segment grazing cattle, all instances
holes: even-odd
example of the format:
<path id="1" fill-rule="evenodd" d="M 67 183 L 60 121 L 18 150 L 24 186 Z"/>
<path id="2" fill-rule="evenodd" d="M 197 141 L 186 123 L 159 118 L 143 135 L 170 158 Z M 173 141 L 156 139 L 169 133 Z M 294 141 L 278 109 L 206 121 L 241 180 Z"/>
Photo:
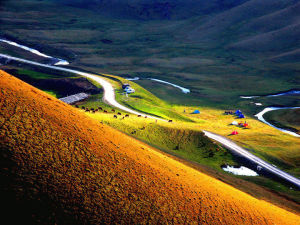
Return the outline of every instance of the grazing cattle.
<path id="1" fill-rule="evenodd" d="M 96 109 L 92 108 L 90 109 L 93 111 Z"/>
<path id="2" fill-rule="evenodd" d="M 122 119 L 126 118 L 124 117 L 123 115 Z"/>
<path id="3" fill-rule="evenodd" d="M 172 120 L 170 120 L 167 122 L 172 122 Z"/>
<path id="4" fill-rule="evenodd" d="M 93 111 L 97 112 L 100 110 L 96 109 Z"/>
<path id="5" fill-rule="evenodd" d="M 82 106 L 82 109 L 85 109 L 85 106 Z"/>
<path id="6" fill-rule="evenodd" d="M 108 113 L 105 109 L 104 112 L 104 113 Z"/>
<path id="7" fill-rule="evenodd" d="M 138 117 L 141 117 L 141 115 L 138 115 Z"/>
<path id="8" fill-rule="evenodd" d="M 225 111 L 224 114 L 227 115 L 232 115 L 233 113 L 233 111 Z"/>
<path id="9" fill-rule="evenodd" d="M 144 117 L 147 118 L 147 116 Z"/>
<path id="10" fill-rule="evenodd" d="M 98 107 L 99 110 L 103 110 L 102 107 Z"/>
<path id="11" fill-rule="evenodd" d="M 90 112 L 90 110 L 89 109 L 85 109 L 85 112 Z"/>
<path id="12" fill-rule="evenodd" d="M 113 112 L 115 112 L 115 109 L 110 110 Z"/>
<path id="13" fill-rule="evenodd" d="M 129 114 L 126 114 L 125 117 L 129 117 Z"/>
<path id="14" fill-rule="evenodd" d="M 135 130 L 130 133 L 132 134 L 136 134 L 136 130 Z"/>
<path id="15" fill-rule="evenodd" d="M 79 106 L 77 105 L 74 106 L 77 108 L 79 108 Z"/>
<path id="16" fill-rule="evenodd" d="M 114 118 L 117 118 L 117 115 L 114 115 Z"/>
<path id="17" fill-rule="evenodd" d="M 121 113 L 119 112 L 116 114 L 121 115 Z"/>

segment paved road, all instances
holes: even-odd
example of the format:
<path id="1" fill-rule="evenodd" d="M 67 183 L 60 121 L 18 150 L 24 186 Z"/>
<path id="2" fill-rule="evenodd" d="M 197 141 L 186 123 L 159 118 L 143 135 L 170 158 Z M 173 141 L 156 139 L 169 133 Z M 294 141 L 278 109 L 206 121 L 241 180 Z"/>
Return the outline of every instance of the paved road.
<path id="1" fill-rule="evenodd" d="M 138 115 L 159 120 L 166 121 L 166 120 L 152 116 L 138 112 L 138 111 L 133 110 L 118 103 L 115 98 L 115 91 L 112 85 L 107 81 L 99 76 L 89 73 L 79 71 L 71 69 L 60 67 L 39 63 L 32 61 L 19 58 L 10 56 L 5 54 L 0 54 L 0 58 L 4 58 L 15 61 L 33 65 L 52 69 L 71 73 L 86 77 L 91 79 L 95 81 L 102 86 L 104 91 L 103 100 L 106 103 L 112 106 L 120 109 L 127 112 Z"/>
<path id="2" fill-rule="evenodd" d="M 65 68 L 43 64 L 23 59 L 10 56 L 4 54 L 0 54 L 0 57 L 20 62 L 52 69 L 68 72 L 83 76 L 92 79 L 98 83 L 103 87 L 104 93 L 103 99 L 106 103 L 123 110 L 133 114 L 145 116 L 156 119 L 163 120 L 163 119 L 158 118 L 137 112 L 118 103 L 115 99 L 115 94 L 113 86 L 107 81 L 99 76 L 87 73 Z M 294 184 L 300 189 L 300 180 L 262 160 L 259 158 L 253 155 L 243 148 L 239 146 L 232 141 L 224 137 L 207 131 L 203 131 L 207 137 L 208 137 L 219 142 L 224 146 L 232 151 L 243 156 L 249 160 L 259 165 L 263 168 L 276 175 Z"/>
<path id="3" fill-rule="evenodd" d="M 225 147 L 238 154 L 246 158 L 252 162 L 253 162 L 270 172 L 287 181 L 288 181 L 296 186 L 300 189 L 300 180 L 285 172 L 277 168 L 266 162 L 254 155 L 250 153 L 245 149 L 237 145 L 237 144 L 230 140 L 220 135 L 218 135 L 208 131 L 203 131 L 207 137 L 208 137 L 220 143 Z"/>

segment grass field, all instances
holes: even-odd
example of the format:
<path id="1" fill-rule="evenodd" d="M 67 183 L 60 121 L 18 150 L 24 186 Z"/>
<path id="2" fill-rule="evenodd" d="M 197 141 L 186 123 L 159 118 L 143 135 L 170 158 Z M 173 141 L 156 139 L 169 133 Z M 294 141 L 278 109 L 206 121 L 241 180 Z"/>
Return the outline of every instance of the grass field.
<path id="1" fill-rule="evenodd" d="M 237 165 L 244 164 L 222 148 L 209 144 L 207 145 L 203 144 L 203 138 L 202 129 L 209 130 L 227 136 L 243 146 L 251 149 L 251 152 L 266 160 L 291 173 L 298 175 L 298 161 L 293 161 L 297 158 L 294 154 L 298 154 L 298 146 L 299 142 L 289 146 L 289 151 L 286 147 L 286 143 L 290 140 L 288 135 L 284 141 L 280 137 L 280 133 L 275 132 L 259 122 L 252 120 L 246 120 L 251 124 L 257 127 L 244 130 L 240 128 L 235 128 L 241 133 L 237 136 L 228 136 L 232 130 L 232 126 L 226 124 L 233 120 L 227 116 L 213 115 L 212 110 L 202 109 L 201 113 L 206 114 L 204 117 L 211 117 L 210 119 L 218 120 L 218 125 L 214 126 L 209 126 L 209 119 L 202 119 L 191 117 L 197 122 L 183 122 L 177 121 L 173 123 L 158 121 L 151 119 L 139 118 L 135 115 L 130 115 L 130 117 L 122 119 L 124 115 L 122 111 L 116 110 L 123 114 L 117 118 L 112 117 L 117 114 L 112 112 L 110 107 L 98 103 L 98 104 L 89 105 L 95 107 L 99 105 L 109 112 L 108 114 L 99 112 L 95 113 L 86 113 L 91 117 L 97 120 L 121 131 L 169 154 L 177 156 L 189 161 L 197 163 L 202 166 L 206 166 L 213 169 L 209 174 L 219 177 L 218 173 L 226 175 L 220 166 L 224 164 Z M 252 178 L 248 177 L 238 176 L 238 177 L 275 191 L 296 201 L 300 201 L 298 192 L 269 178 L 261 176 Z M 266 146 L 266 141 L 268 137 L 270 141 L 274 144 Z M 235 180 L 232 184 L 235 186 L 239 184 Z M 88 106 L 89 102 L 82 104 Z M 278 154 L 284 151 L 284 155 Z M 268 131 L 267 135 L 262 133 Z M 279 138 L 269 137 L 271 136 L 276 136 Z M 204 168 L 206 172 L 210 169 Z M 227 182 L 231 179 L 225 178 Z M 274 150 L 275 145 L 278 150 Z"/>
<path id="2" fill-rule="evenodd" d="M 300 150 L 298 146 L 300 145 L 299 139 L 283 133 L 260 122 L 253 118 L 253 116 L 246 114 L 246 119 L 237 119 L 233 116 L 224 115 L 224 110 L 220 110 L 208 107 L 190 107 L 178 105 L 171 105 L 161 100 L 138 85 L 113 75 L 106 75 L 114 78 L 113 82 L 115 87 L 117 90 L 117 99 L 122 103 L 137 110 L 168 119 L 173 119 L 180 130 L 208 130 L 222 135 L 227 136 L 236 141 L 245 147 L 253 150 L 255 154 L 268 161 L 276 164 L 286 170 L 297 175 L 300 173 L 299 168 Z M 137 92 L 127 98 L 120 94 L 121 83 L 129 82 L 136 91 Z M 241 122 L 247 121 L 250 125 L 250 129 L 241 128 L 230 125 L 233 120 Z M 229 136 L 233 130 L 239 130 L 239 135 L 235 136 Z M 191 114 L 196 109 L 200 109 L 201 115 Z M 118 129 L 123 130 L 119 124 Z"/>
<path id="3" fill-rule="evenodd" d="M 294 175 L 299 176 L 299 140 L 291 136 L 282 133 L 258 121 L 250 116 L 245 119 L 250 124 L 250 129 L 244 129 L 230 125 L 233 120 L 244 122 L 245 120 L 237 119 L 234 116 L 224 115 L 224 110 L 215 109 L 210 107 L 192 107 L 170 104 L 160 99 L 137 84 L 114 75 L 104 74 L 103 77 L 113 84 L 116 89 L 116 96 L 119 102 L 132 108 L 167 119 L 172 119 L 174 123 L 168 123 L 142 118 L 137 118 L 134 114 L 122 121 L 122 116 L 117 119 L 113 119 L 112 107 L 102 102 L 102 94 L 93 95 L 87 100 L 77 105 L 92 108 L 102 107 L 111 113 L 107 114 L 99 113 L 94 114 L 88 113 L 88 115 L 142 141 L 171 154 L 174 154 L 187 160 L 195 162 L 212 168 L 216 171 L 222 172 L 221 165 L 228 163 L 234 165 L 240 163 L 231 154 L 219 147 L 212 147 L 199 145 L 202 135 L 202 130 L 208 130 L 228 137 L 235 141 L 239 144 L 249 149 L 255 154 L 267 161 Z M 253 182 L 266 186 L 281 193 L 287 193 L 294 198 L 298 198 L 296 193 L 281 185 L 274 181 L 270 182 L 267 178 L 248 178 Z M 136 92 L 128 97 L 122 95 L 121 83 L 130 83 Z M 191 114 L 195 109 L 199 109 L 201 113 L 199 115 Z M 233 130 L 237 130 L 240 135 L 230 136 Z M 89 80 L 95 85 L 99 87 L 99 84 Z M 52 75 L 42 75 L 49 78 Z M 263 97 L 259 100 L 263 103 Z M 182 92 L 177 94 L 185 95 Z M 58 75 L 53 75 L 54 79 Z M 30 74 L 29 70 L 25 70 Z M 246 106 L 251 108 L 251 105 Z"/>
<path id="4" fill-rule="evenodd" d="M 171 104 L 185 104 L 190 106 L 201 105 L 221 108 L 237 106 L 241 108 L 239 95 L 254 95 L 267 94 L 299 87 L 300 78 L 296 64 L 274 63 L 264 60 L 264 55 L 248 52 L 230 50 L 200 42 L 194 43 L 186 42 L 186 37 L 181 28 L 194 21 L 178 21 L 172 20 L 148 21 L 123 20 L 104 17 L 90 10 L 70 7 L 57 7 L 49 1 L 44 1 L 37 4 L 33 1 L 25 1 L 20 8 L 18 1 L 9 0 L 3 6 L 1 29 L 0 35 L 6 35 L 23 43 L 36 48 L 52 56 L 66 59 L 73 64 L 70 65 L 97 72 L 110 73 L 125 77 L 131 76 L 152 77 L 168 81 L 191 89 L 191 95 L 182 97 L 177 91 L 163 91 L 150 81 L 137 82 L 160 98 L 167 101 Z M 5 48 L 6 53 L 13 52 L 19 55 L 26 54 Z M 226 39 L 230 40 L 230 34 L 227 34 Z M 17 23 L 12 22 L 18 17 Z M 111 42 L 102 42 L 107 39 Z M 26 53 L 29 58 L 33 56 Z M 64 15 L 63 18 L 56 15 Z M 25 14 L 24 9 L 28 9 Z"/>
<path id="5" fill-rule="evenodd" d="M 240 99 L 239 95 L 263 95 L 300 87 L 299 63 L 275 63 L 266 59 L 264 54 L 257 54 L 250 51 L 234 50 L 222 47 L 221 44 L 226 45 L 233 36 L 229 33 L 224 33 L 224 42 L 217 46 L 209 42 L 186 43 L 187 30 L 183 32 L 180 28 L 189 24 L 193 27 L 198 20 L 178 21 L 146 21 L 124 20 L 104 17 L 90 10 L 68 7 L 58 7 L 49 1 L 41 1 L 31 0 L 20 3 L 15 0 L 8 0 L 1 7 L 0 36 L 4 36 L 52 56 L 65 59 L 71 62 L 71 66 L 100 74 L 111 82 L 116 89 L 116 98 L 120 103 L 137 110 L 166 119 L 171 119 L 175 122 L 171 124 L 162 124 L 143 119 L 133 118 L 122 120 L 113 118 L 113 114 L 87 114 L 90 116 L 162 150 L 211 167 L 220 172 L 220 165 L 224 163 L 236 163 L 231 155 L 221 150 L 206 151 L 198 145 L 202 130 L 207 130 L 226 136 L 265 160 L 296 176 L 300 177 L 300 140 L 274 129 L 256 120 L 253 115 L 270 105 L 293 106 L 300 106 L 299 96 L 250 99 Z M 35 79 L 48 79 L 72 76 L 69 74 L 59 74 L 23 65 L 14 64 L 22 74 Z M 299 201 L 299 194 L 285 186 L 273 181 L 261 177 L 244 179 L 268 187 L 281 193 L 286 193 Z M 228 125 L 237 118 L 223 115 L 224 110 L 242 109 L 251 128 L 245 129 Z M 0 43 L 0 52 L 45 63 L 45 59 Z M 135 76 L 146 78 L 150 77 L 165 80 L 191 89 L 191 93 L 185 95 L 178 89 L 145 79 L 133 82 L 122 79 Z M 104 107 L 109 110 L 113 109 L 101 101 L 102 95 L 98 94 L 79 104 L 89 107 Z M 121 83 L 130 83 L 137 92 L 127 97 L 122 94 Z M 272 116 L 284 126 L 295 126 L 285 119 L 291 116 L 281 114 Z M 196 116 L 189 113 L 198 108 L 202 113 Z M 240 135 L 228 136 L 233 130 L 237 130 Z M 52 96 L 57 94 L 52 90 L 47 90 Z M 255 106 L 258 101 L 263 106 Z M 208 157 L 212 151 L 214 156 Z"/>
<path id="6" fill-rule="evenodd" d="M 260 199 L 256 199 L 251 196 L 179 162 L 171 157 L 106 125 L 90 118 L 77 110 L 34 88 L 0 71 L 1 76 L 0 83 L 0 105 L 5 106 L 1 112 L 1 117 L 2 124 L 1 135 L 5 134 L 5 138 L 1 143 L 1 176 L 6 185 L 0 187 L 3 202 L 8 203 L 3 218 L 9 218 L 12 223 L 18 221 L 47 224 L 60 223 L 80 224 L 108 222 L 145 223 L 195 223 L 199 221 L 204 224 L 242 223 L 265 224 L 274 221 L 279 224 L 289 223 L 296 224 L 299 216 Z M 281 207 L 288 207 L 286 198 L 281 198 Z M 270 194 L 265 189 L 261 194 Z M 12 217 L 16 212 L 19 217 Z M 15 145 L 16 139 L 19 144 Z M 21 207 L 25 205 L 31 207 Z"/>

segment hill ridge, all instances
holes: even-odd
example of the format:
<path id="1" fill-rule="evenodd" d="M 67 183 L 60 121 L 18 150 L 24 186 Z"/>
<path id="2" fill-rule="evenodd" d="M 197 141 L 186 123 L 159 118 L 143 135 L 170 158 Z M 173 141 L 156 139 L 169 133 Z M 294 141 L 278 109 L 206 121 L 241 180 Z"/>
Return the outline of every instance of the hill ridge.
<path id="1" fill-rule="evenodd" d="M 48 224 L 55 222 L 60 224 L 77 223 L 86 224 L 109 223 L 151 223 L 198 224 L 299 224 L 299 216 L 263 201 L 255 199 L 249 195 L 206 175 L 162 154 L 156 150 L 84 115 L 68 105 L 9 75 L 4 72 L 0 71 L 0 121 L 1 177 L 7 181 L 6 186 L 1 186 L 1 191 L 13 191 L 22 201 L 26 207 L 29 202 L 34 203 L 28 211 L 34 214 L 34 220 Z M 47 199 L 46 206 L 42 203 L 41 199 Z"/>

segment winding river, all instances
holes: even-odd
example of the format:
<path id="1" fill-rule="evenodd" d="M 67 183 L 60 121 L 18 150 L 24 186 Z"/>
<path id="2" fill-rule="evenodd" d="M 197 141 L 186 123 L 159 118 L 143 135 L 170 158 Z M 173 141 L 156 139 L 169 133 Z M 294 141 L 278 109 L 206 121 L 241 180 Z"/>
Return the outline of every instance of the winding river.
<path id="1" fill-rule="evenodd" d="M 184 93 L 186 93 L 184 94 L 190 93 L 190 89 L 185 88 L 181 86 L 177 85 L 173 83 L 158 79 L 154 78 L 144 78 L 146 79 L 158 82 L 172 86 L 179 89 Z M 133 81 L 140 80 L 140 78 L 139 77 L 135 77 L 133 78 L 125 78 L 128 80 Z"/>
<path id="2" fill-rule="evenodd" d="M 266 121 L 263 116 L 265 113 L 276 110 L 285 109 L 295 109 L 300 108 L 300 107 L 267 107 L 262 110 L 262 111 L 255 115 L 259 120 L 268 125 L 274 128 L 283 132 L 291 135 L 296 137 L 300 137 L 300 135 L 292 131 L 287 130 L 277 127 L 274 125 Z M 263 96 L 240 96 L 240 98 L 245 99 L 255 99 L 261 97 L 272 97 L 287 96 L 300 95 L 300 90 L 294 89 L 292 90 L 291 90 L 274 94 L 271 94 Z M 255 103 L 255 105 L 259 106 L 263 105 L 260 103 Z"/>
<path id="3" fill-rule="evenodd" d="M 288 134 L 292 135 L 296 137 L 300 137 L 300 135 L 294 132 L 280 128 L 279 128 L 272 124 L 266 121 L 263 116 L 265 113 L 276 110 L 285 109 L 296 109 L 300 108 L 300 107 L 268 107 L 266 108 L 257 114 L 255 115 L 259 120 L 268 125 L 276 129 Z"/>
<path id="4" fill-rule="evenodd" d="M 10 45 L 23 49 L 23 50 L 31 52 L 31 53 L 41 57 L 46 58 L 53 59 L 55 61 L 54 65 L 69 65 L 69 62 L 65 60 L 53 57 L 45 54 L 35 49 L 22 45 L 15 42 L 0 38 L 0 42 L 6 43 L 6 44 Z"/>
<path id="5" fill-rule="evenodd" d="M 247 99 L 252 99 L 262 97 L 271 97 L 286 96 L 300 95 L 300 90 L 294 89 L 295 90 L 291 90 L 287 91 L 274 94 L 265 95 L 259 96 L 240 96 L 240 98 Z"/>

